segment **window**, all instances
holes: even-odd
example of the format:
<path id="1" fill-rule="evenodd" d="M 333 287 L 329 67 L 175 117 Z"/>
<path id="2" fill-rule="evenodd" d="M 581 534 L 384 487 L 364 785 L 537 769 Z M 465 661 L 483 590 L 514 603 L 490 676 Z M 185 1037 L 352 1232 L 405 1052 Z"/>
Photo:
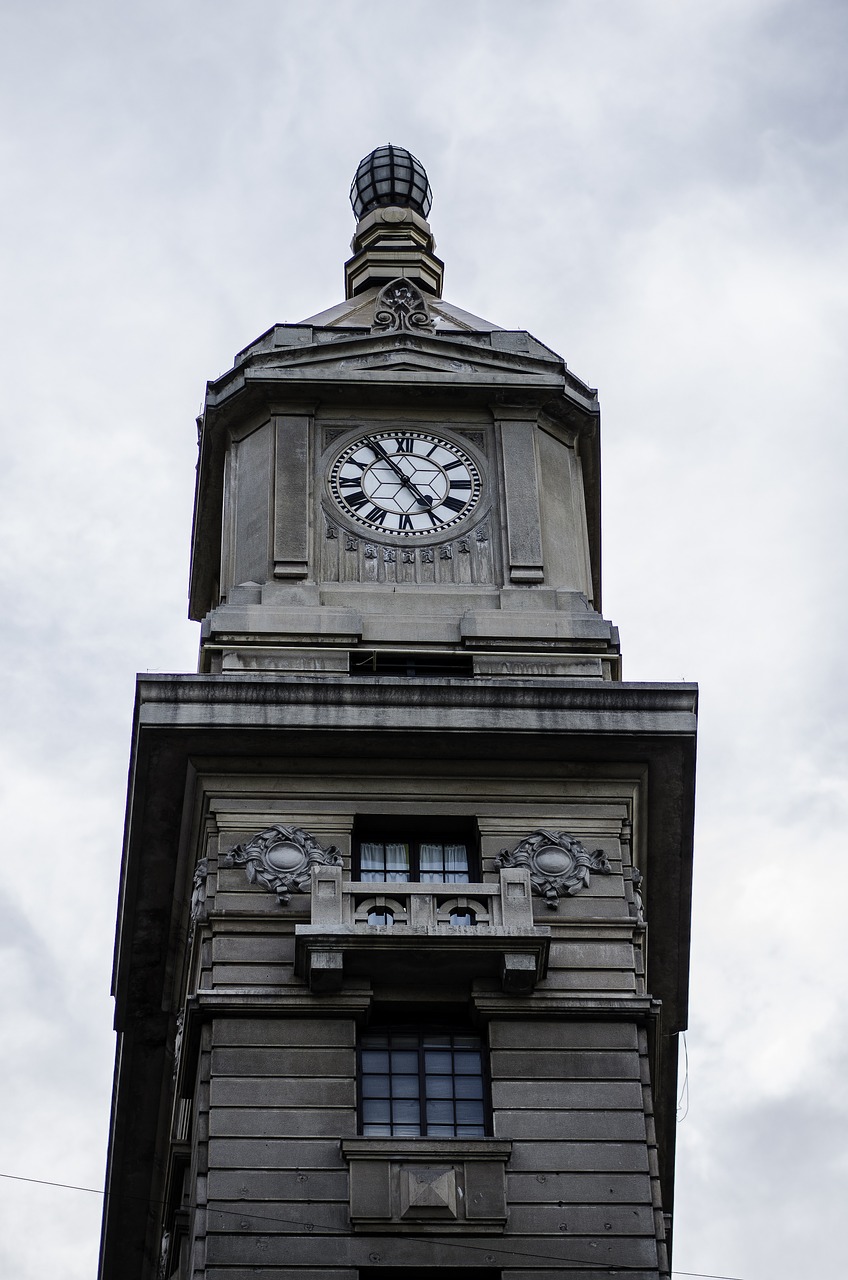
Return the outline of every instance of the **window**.
<path id="1" fill-rule="evenodd" d="M 383 653 L 372 651 L 351 651 L 349 671 L 351 675 L 408 677 L 421 678 L 473 678 L 473 658 L 469 655 L 405 653 Z"/>
<path id="2" fill-rule="evenodd" d="M 487 1106 L 484 1087 L 483 1048 L 480 1036 L 452 1030 L 424 1031 L 412 1028 L 385 1028 L 366 1031 L 359 1041 L 359 1100 L 360 1132 L 365 1136 L 425 1137 L 485 1137 L 487 1132 Z"/>
<path id="3" fill-rule="evenodd" d="M 470 883 L 476 848 L 475 832 L 469 822 L 461 820 L 448 827 L 443 823 L 423 822 L 419 820 L 398 818 L 390 821 L 366 819 L 359 824 L 355 836 L 359 880 L 369 882 Z"/>

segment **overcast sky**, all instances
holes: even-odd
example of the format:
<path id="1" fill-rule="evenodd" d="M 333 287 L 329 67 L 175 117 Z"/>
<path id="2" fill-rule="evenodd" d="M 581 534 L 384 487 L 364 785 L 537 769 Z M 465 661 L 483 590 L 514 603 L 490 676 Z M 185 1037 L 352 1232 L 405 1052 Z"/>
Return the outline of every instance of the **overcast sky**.
<path id="1" fill-rule="evenodd" d="M 0 7 L 2 392 L 4 441 L 0 477 L 3 666 L 0 1047 L 0 1172 L 99 1188 L 103 1179 L 114 1046 L 109 981 L 135 671 L 193 671 L 198 629 L 184 620 L 197 416 L 206 380 L 226 370 L 235 352 L 275 321 L 295 321 L 339 301 L 353 222 L 346 191 L 359 158 L 384 141 L 409 147 L 427 167 L 435 197 L 431 217 L 451 301 L 506 327 L 526 327 L 600 391 L 603 418 L 605 614 L 621 627 L 626 679 L 699 680 L 701 703 L 688 1111 L 679 1128 L 675 1262 L 679 1270 L 758 1280 L 841 1280 L 847 1270 L 839 1225 L 848 1205 L 846 947 L 848 794 L 844 657 L 848 612 L 845 581 L 848 6 L 841 0 L 403 0 L 141 0 L 7 1 Z M 0 1179 L 0 1274 L 12 1280 L 94 1280 L 99 1237 L 100 1196 Z"/>

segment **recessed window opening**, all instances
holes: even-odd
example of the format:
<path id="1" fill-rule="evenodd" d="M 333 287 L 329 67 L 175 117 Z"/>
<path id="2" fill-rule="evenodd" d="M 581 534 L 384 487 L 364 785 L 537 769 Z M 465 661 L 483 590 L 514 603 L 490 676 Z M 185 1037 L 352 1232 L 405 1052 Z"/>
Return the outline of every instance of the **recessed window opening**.
<path id="1" fill-rule="evenodd" d="M 350 655 L 349 675 L 410 677 L 425 678 L 473 678 L 473 656 L 460 654 L 430 654 L 413 652 L 401 653 L 384 653 L 377 651 L 353 651 Z"/>
<path id="2" fill-rule="evenodd" d="M 364 1032 L 359 1043 L 360 1132 L 365 1136 L 386 1137 L 485 1137 L 487 1132 L 487 1106 L 484 1087 L 483 1046 L 479 1036 L 453 1030 L 437 1029 L 430 1031 L 411 1028 L 383 1028 Z"/>
<path id="3" fill-rule="evenodd" d="M 464 927 L 472 927 L 476 922 L 476 914 L 469 908 L 457 908 L 450 916 L 450 925 L 455 928 Z"/>
<path id="4" fill-rule="evenodd" d="M 381 819 L 363 818 L 357 822 L 354 834 L 355 856 L 355 873 L 361 881 L 387 883 L 470 883 L 476 870 L 476 836 L 471 822 L 461 819 L 451 823 L 424 821 L 413 818 Z"/>
<path id="5" fill-rule="evenodd" d="M 394 925 L 394 915 L 391 909 L 387 907 L 375 907 L 369 913 L 367 919 L 368 925 L 379 927 L 390 927 Z"/>

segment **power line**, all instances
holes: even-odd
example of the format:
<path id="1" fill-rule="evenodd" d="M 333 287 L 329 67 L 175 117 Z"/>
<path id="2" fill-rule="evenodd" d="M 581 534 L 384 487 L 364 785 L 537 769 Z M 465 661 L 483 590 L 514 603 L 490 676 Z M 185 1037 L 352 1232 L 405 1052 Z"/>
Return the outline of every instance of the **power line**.
<path id="1" fill-rule="evenodd" d="M 73 1184 L 69 1184 L 27 1177 L 5 1173 L 0 1173 L 0 1177 L 5 1179 L 45 1186 L 80 1191 L 103 1196 L 105 1192 L 101 1189 L 86 1187 Z"/>
<path id="2" fill-rule="evenodd" d="M 491 1253 L 494 1247 L 499 1254 L 519 1258 L 532 1258 L 571 1264 L 584 1270 L 604 1272 L 611 1275 L 621 1271 L 633 1271 L 634 1267 L 610 1263 L 600 1264 L 568 1257 L 548 1255 L 527 1250 L 520 1251 L 489 1245 L 477 1245 L 473 1243 L 446 1239 L 439 1242 L 444 1246 L 469 1249 L 474 1251 Z M 301 1227 L 308 1231 L 314 1230 L 315 1223 L 241 1211 L 215 1208 L 211 1209 L 207 1205 L 199 1206 L 195 1204 L 186 1207 L 238 1218 L 281 1225 Z M 101 1189 L 4 1173 L 0 1173 L 0 1178 L 37 1185 L 77 1191 L 102 1196 L 106 1193 Z M 675 1269 L 673 1275 L 693 1277 L 697 1280 L 741 1280 L 741 1278 L 685 1271 Z M 148 1206 L 163 1207 L 164 1202 L 144 1200 Z M 330 1236 L 344 1234 L 325 1230 L 320 1234 Z M 414 1239 L 420 1241 L 426 1238 L 404 1235 L 404 1239 Z"/>

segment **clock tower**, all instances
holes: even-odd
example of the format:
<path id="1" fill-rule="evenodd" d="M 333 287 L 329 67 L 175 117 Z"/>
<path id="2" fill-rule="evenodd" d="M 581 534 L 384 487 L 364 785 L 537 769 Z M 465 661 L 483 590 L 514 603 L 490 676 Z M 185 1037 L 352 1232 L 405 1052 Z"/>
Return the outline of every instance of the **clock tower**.
<path id="1" fill-rule="evenodd" d="M 276 1278 L 368 1280 L 411 1268 L 419 1280 L 474 1268 L 482 1280 L 594 1274 L 601 1268 L 640 1280 L 670 1275 L 677 1039 L 686 1017 L 696 699 L 693 685 L 622 683 L 617 630 L 601 614 L 598 396 L 529 332 L 505 330 L 448 302 L 428 218 L 432 196 L 424 168 L 407 150 L 384 145 L 360 162 L 350 192 L 356 223 L 342 303 L 297 323 L 276 325 L 238 354 L 230 371 L 208 386 L 200 430 L 190 589 L 190 615 L 202 623 L 198 675 L 138 678 L 114 982 L 118 1047 L 101 1258 L 101 1280 Z"/>

